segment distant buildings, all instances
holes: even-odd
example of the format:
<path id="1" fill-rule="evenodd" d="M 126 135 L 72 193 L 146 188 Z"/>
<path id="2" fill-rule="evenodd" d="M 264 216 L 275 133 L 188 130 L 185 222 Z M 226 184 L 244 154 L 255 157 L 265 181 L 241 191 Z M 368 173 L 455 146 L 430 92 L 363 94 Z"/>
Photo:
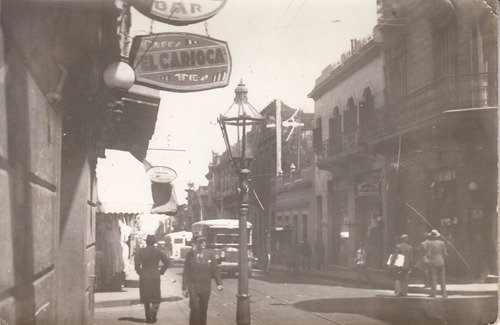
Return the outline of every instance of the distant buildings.
<path id="1" fill-rule="evenodd" d="M 254 195 L 250 220 L 254 225 L 254 250 L 258 257 L 270 250 L 276 253 L 290 248 L 303 240 L 324 242 L 326 263 L 343 267 L 352 267 L 355 246 L 360 242 L 367 242 L 369 267 L 382 269 L 389 253 L 402 233 L 409 234 L 411 245 L 419 245 L 425 233 L 436 227 L 448 244 L 447 273 L 454 278 L 481 280 L 488 274 L 497 274 L 497 155 L 498 72 L 496 16 L 490 8 L 496 8 L 494 1 L 486 1 L 491 7 L 482 2 L 442 1 L 378 0 L 377 5 L 379 18 L 373 34 L 363 39 L 351 41 L 351 49 L 342 55 L 339 61 L 325 67 L 308 96 L 315 101 L 314 115 L 297 115 L 297 120 L 304 123 L 299 138 L 286 141 L 287 136 L 283 134 L 281 157 L 277 153 L 276 133 L 271 127 L 261 135 L 259 151 L 252 169 Z M 208 205 L 215 205 L 214 216 L 236 217 L 236 174 L 225 156 L 215 155 L 209 167 Z M 263 110 L 272 124 L 278 102 L 274 101 Z M 283 122 L 288 120 L 295 111 L 282 103 Z"/>

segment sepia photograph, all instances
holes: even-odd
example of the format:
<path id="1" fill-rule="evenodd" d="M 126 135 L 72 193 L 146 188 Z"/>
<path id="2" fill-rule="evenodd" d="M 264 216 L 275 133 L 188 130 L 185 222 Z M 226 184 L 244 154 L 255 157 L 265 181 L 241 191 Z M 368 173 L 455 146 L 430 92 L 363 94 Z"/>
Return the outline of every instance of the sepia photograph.
<path id="1" fill-rule="evenodd" d="M 499 307 L 498 160 L 498 0 L 0 0 L 0 325 L 124 325 L 143 324 L 200 325 L 496 325 Z"/>

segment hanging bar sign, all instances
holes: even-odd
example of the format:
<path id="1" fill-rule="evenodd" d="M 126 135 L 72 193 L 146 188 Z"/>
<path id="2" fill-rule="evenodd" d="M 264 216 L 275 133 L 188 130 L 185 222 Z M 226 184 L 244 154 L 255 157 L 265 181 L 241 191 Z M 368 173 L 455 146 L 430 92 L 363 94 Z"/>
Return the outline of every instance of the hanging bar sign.
<path id="1" fill-rule="evenodd" d="M 132 4 L 138 11 L 152 19 L 162 22 L 174 25 L 185 25 L 199 22 L 210 18 L 219 12 L 226 2 L 228 0 L 133 0 Z"/>
<path id="2" fill-rule="evenodd" d="M 130 64 L 135 70 L 137 83 L 154 87 L 163 90 L 170 90 L 182 92 L 191 92 L 228 86 L 231 69 L 231 59 L 228 46 L 226 42 L 190 33 L 162 33 L 140 36 L 136 36 L 133 40 L 130 57 Z"/>

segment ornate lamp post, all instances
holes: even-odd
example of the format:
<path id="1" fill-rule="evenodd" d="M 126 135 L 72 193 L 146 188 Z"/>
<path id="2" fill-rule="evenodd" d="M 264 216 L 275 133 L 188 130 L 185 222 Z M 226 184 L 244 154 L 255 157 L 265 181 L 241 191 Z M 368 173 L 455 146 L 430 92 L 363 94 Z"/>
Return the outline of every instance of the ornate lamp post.
<path id="1" fill-rule="evenodd" d="M 259 133 L 263 126 L 265 119 L 248 101 L 247 95 L 248 91 L 243 82 L 241 80 L 235 91 L 235 97 L 234 101 L 225 114 L 219 117 L 218 122 L 220 125 L 229 157 L 233 163 L 239 176 L 238 194 L 240 218 L 239 219 L 239 248 L 238 271 L 238 288 L 236 321 L 238 325 L 245 325 L 250 324 L 250 297 L 248 293 L 248 245 L 247 216 L 249 207 L 250 169 L 250 164 L 254 157 Z"/>

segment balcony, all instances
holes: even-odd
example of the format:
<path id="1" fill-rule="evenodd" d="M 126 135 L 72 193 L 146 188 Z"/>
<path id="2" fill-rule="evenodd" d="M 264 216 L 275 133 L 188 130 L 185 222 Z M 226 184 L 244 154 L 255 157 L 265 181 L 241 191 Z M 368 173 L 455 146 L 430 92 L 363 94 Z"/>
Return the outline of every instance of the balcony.
<path id="1" fill-rule="evenodd" d="M 375 114 L 373 127 L 365 133 L 369 139 L 389 134 L 397 130 L 404 129 L 414 123 L 444 112 L 448 110 L 459 109 L 469 109 L 492 106 L 497 106 L 496 99 L 495 86 L 488 83 L 488 73 L 457 75 L 440 79 L 418 89 L 380 109 L 376 110 Z"/>
<path id="2" fill-rule="evenodd" d="M 280 176 L 276 177 L 275 182 L 275 189 L 278 193 L 278 191 L 284 191 L 288 189 L 303 185 L 312 183 L 313 174 L 312 167 L 308 166 Z"/>

